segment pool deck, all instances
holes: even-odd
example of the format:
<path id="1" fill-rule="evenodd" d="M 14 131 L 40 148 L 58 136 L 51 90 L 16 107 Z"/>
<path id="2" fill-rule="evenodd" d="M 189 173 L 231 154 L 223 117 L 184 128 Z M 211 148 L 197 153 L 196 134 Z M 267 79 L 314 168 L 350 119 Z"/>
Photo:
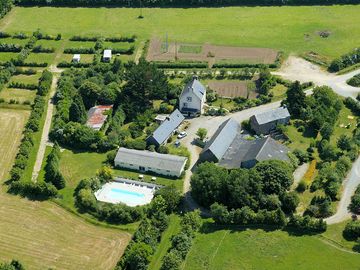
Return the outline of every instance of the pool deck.
<path id="1" fill-rule="evenodd" d="M 141 182 L 127 179 L 120 178 L 116 178 L 114 181 L 104 184 L 101 189 L 100 189 L 94 193 L 97 200 L 100 201 L 114 204 L 123 203 L 131 207 L 143 205 L 150 203 L 153 198 L 155 191 L 161 187 L 154 184 Z"/>

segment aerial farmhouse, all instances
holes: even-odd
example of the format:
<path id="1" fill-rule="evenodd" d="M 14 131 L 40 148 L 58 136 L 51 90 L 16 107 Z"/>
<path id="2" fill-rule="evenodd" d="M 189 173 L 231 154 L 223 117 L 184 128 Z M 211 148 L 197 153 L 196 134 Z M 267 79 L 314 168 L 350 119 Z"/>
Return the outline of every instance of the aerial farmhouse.
<path id="1" fill-rule="evenodd" d="M 134 170 L 141 172 L 150 172 L 162 175 L 174 177 L 180 177 L 184 170 L 188 158 L 179 156 L 167 154 L 160 154 L 160 153 L 143 150 L 138 150 L 123 148 L 119 148 L 116 156 L 114 161 L 115 167 L 124 168 Z"/>
<path id="2" fill-rule="evenodd" d="M 206 90 L 205 85 L 204 87 L 195 75 L 190 82 L 186 84 L 180 96 L 179 101 L 179 108 L 181 112 L 185 115 L 189 116 L 193 116 L 201 114 L 204 112 L 204 105 L 206 101 Z"/>
<path id="3" fill-rule="evenodd" d="M 95 130 L 100 130 L 105 122 L 108 116 L 106 113 L 108 111 L 112 109 L 113 105 L 100 105 L 90 108 L 87 114 L 87 119 L 86 126 L 87 126 Z"/>
<path id="4" fill-rule="evenodd" d="M 249 134 L 243 131 L 239 123 L 231 118 L 222 123 L 211 139 L 207 142 L 200 156 L 200 161 L 202 162 L 206 161 L 215 162 L 220 166 L 230 169 L 239 168 L 251 168 L 259 162 L 271 159 L 289 161 L 288 152 L 289 154 L 289 149 L 285 146 L 276 141 L 269 136 L 264 138 L 260 138 L 256 139 L 250 138 Z"/>
<path id="5" fill-rule="evenodd" d="M 159 146 L 167 142 L 168 138 L 172 136 L 174 132 L 184 120 L 185 118 L 181 113 L 180 111 L 176 109 L 175 111 L 168 116 L 165 117 L 160 125 L 147 139 L 147 143 L 148 145 L 152 145 Z"/>
<path id="6" fill-rule="evenodd" d="M 264 134 L 262 135 L 270 134 L 270 132 L 276 129 L 277 125 L 281 124 L 284 125 L 288 124 L 290 120 L 290 114 L 287 108 L 285 107 L 280 107 L 275 109 L 268 111 L 255 115 L 253 115 L 250 119 L 250 124 L 252 129 L 259 135 Z"/>

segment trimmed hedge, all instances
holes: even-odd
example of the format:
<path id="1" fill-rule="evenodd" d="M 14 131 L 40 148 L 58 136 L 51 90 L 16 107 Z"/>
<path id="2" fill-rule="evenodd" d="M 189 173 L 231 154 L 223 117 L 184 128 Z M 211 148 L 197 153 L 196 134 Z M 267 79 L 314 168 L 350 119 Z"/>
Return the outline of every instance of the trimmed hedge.
<path id="1" fill-rule="evenodd" d="M 11 37 L 11 34 L 1 31 L 0 32 L 0 38 L 6 38 Z"/>
<path id="2" fill-rule="evenodd" d="M 95 54 L 96 52 L 97 51 L 93 48 L 66 48 L 64 51 L 65 54 Z"/>
<path id="3" fill-rule="evenodd" d="M 72 68 L 70 67 L 79 68 L 86 68 L 91 66 L 91 63 L 76 63 L 63 61 L 61 62 L 57 65 L 57 67 L 62 68 Z"/>
<path id="4" fill-rule="evenodd" d="M 44 70 L 41 77 L 40 76 L 38 88 L 38 93 L 36 94 L 43 96 L 47 95 L 51 87 L 53 76 L 51 72 L 47 70 Z"/>
<path id="5" fill-rule="evenodd" d="M 130 36 L 112 37 L 104 38 L 104 42 L 105 41 L 116 43 L 125 42 L 132 43 L 136 41 L 136 35 L 132 35 L 134 36 Z M 95 42 L 101 40 L 102 38 L 98 36 L 72 36 L 70 39 L 70 41 L 91 42 Z"/>
<path id="6" fill-rule="evenodd" d="M 53 48 L 46 48 L 41 45 L 37 45 L 39 46 L 35 46 L 32 50 L 33 53 L 52 53 L 56 50 Z"/>
<path id="7" fill-rule="evenodd" d="M 33 84 L 29 84 L 18 82 L 12 82 L 7 86 L 10 88 L 25 89 L 36 90 L 38 87 L 38 85 Z"/>
<path id="8" fill-rule="evenodd" d="M 21 46 L 16 44 L 0 43 L 0 52 L 19 52 L 23 49 L 22 48 Z"/>

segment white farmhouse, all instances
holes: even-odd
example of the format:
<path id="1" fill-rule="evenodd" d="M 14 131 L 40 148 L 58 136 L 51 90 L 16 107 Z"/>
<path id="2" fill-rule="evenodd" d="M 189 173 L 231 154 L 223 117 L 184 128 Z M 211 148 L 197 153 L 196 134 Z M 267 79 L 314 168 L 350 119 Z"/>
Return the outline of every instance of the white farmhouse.
<path id="1" fill-rule="evenodd" d="M 204 108 L 203 108 L 206 101 L 206 89 L 200 82 L 196 76 L 194 76 L 192 80 L 188 83 L 187 83 L 182 92 L 179 99 L 179 108 L 181 112 L 182 113 L 189 116 L 193 116 L 204 113 Z"/>

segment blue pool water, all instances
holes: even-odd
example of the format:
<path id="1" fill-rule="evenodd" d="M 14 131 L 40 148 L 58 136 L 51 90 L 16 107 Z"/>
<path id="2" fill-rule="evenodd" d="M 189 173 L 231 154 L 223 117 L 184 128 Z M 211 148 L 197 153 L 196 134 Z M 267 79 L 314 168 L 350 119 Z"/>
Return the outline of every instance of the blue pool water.
<path id="1" fill-rule="evenodd" d="M 120 189 L 116 188 L 113 188 L 110 190 L 112 194 L 113 193 L 119 194 L 119 196 L 125 195 L 126 196 L 133 196 L 142 198 L 146 196 L 145 195 L 141 193 L 130 191 Z"/>

